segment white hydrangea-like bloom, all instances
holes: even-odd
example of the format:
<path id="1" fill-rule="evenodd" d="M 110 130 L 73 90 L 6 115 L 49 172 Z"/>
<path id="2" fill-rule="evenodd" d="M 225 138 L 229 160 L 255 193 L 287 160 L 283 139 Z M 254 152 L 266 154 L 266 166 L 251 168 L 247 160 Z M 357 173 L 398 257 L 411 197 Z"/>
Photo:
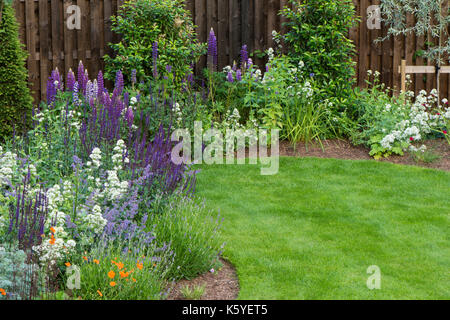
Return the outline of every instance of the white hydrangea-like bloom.
<path id="1" fill-rule="evenodd" d="M 273 60 L 274 56 L 274 52 L 273 48 L 269 48 L 267 51 L 268 56 L 269 60 L 269 61 Z"/>
<path id="2" fill-rule="evenodd" d="M 56 184 L 47 191 L 48 208 L 50 212 L 51 211 L 58 209 L 58 207 L 62 205 L 64 199 L 61 193 L 61 189 L 59 185 L 60 184 Z"/>
<path id="3" fill-rule="evenodd" d="M 102 213 L 101 207 L 99 205 L 95 205 L 93 209 L 91 214 L 89 214 L 85 215 L 82 219 L 86 226 L 96 234 L 101 234 L 103 231 L 107 223 L 107 220 L 103 218 Z"/>
<path id="4" fill-rule="evenodd" d="M 0 149 L 0 187 L 3 185 L 7 185 L 9 180 L 10 182 L 13 178 L 15 170 L 16 172 L 17 162 L 17 155 L 9 151 L 3 154 L 3 149 Z"/>
<path id="5" fill-rule="evenodd" d="M 105 188 L 104 193 L 107 199 L 111 200 L 115 200 L 120 198 L 128 189 L 128 183 L 127 181 L 121 182 L 117 175 L 117 171 L 115 170 L 108 170 L 107 173 L 107 180 L 105 184 Z"/>
<path id="6" fill-rule="evenodd" d="M 91 153 L 90 158 L 92 162 L 90 162 L 90 166 L 91 165 L 95 168 L 99 168 L 101 164 L 101 158 L 102 158 L 101 154 L 101 150 L 98 148 L 94 148 Z"/>

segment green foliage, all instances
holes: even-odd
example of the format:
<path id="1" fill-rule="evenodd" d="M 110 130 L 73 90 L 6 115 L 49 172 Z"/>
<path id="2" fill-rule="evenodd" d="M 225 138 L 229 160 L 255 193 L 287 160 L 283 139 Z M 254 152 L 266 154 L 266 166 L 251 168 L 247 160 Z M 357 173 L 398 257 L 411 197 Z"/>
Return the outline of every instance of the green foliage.
<path id="1" fill-rule="evenodd" d="M 161 244 L 165 243 L 170 245 L 170 249 L 176 253 L 174 262 L 169 274 L 169 278 L 179 279 L 184 278 L 190 279 L 213 268 L 219 263 L 218 260 L 222 247 L 217 234 L 221 224 L 220 217 L 213 219 L 209 210 L 206 210 L 203 204 L 199 204 L 193 200 L 174 196 L 168 205 L 163 206 L 152 215 L 149 219 L 148 224 L 153 230 L 157 241 Z"/>
<path id="2" fill-rule="evenodd" d="M 25 66 L 25 60 L 27 55 L 23 49 L 19 39 L 18 28 L 18 24 L 15 18 L 14 10 L 10 5 L 5 5 L 2 14 L 2 19 L 0 23 L 0 139 L 12 134 L 14 126 L 17 131 L 23 128 L 27 117 L 32 106 L 32 98 L 29 90 L 27 81 L 28 75 Z"/>
<path id="3" fill-rule="evenodd" d="M 149 79 L 153 74 L 152 44 L 156 42 L 158 46 L 157 72 L 160 77 L 173 73 L 178 84 L 192 71 L 191 67 L 205 51 L 205 46 L 197 41 L 190 13 L 185 9 L 183 0 L 138 0 L 134 1 L 126 1 L 119 11 L 118 15 L 112 18 L 112 30 L 121 36 L 121 42 L 111 45 L 115 52 L 113 57 L 105 55 L 106 69 L 105 77 L 112 80 L 119 69 L 126 75 L 131 75 L 131 70 L 136 69 L 138 79 Z M 166 66 L 172 66 L 171 72 L 166 71 Z M 128 77 L 127 82 L 131 82 Z"/>
<path id="4" fill-rule="evenodd" d="M 450 42 L 443 41 L 448 37 L 448 30 L 450 23 L 450 8 L 444 8 L 447 0 L 405 0 L 401 1 L 391 0 L 381 0 L 381 12 L 382 20 L 388 27 L 386 36 L 379 40 L 384 40 L 394 36 L 413 34 L 417 36 L 431 36 L 432 41 L 427 41 L 425 50 L 419 50 L 422 55 L 431 62 L 442 64 L 444 61 L 444 56 L 450 54 Z M 407 17 L 411 15 L 415 17 L 415 24 L 407 23 Z"/>
<path id="5" fill-rule="evenodd" d="M 202 284 L 204 285 L 197 285 L 192 287 L 192 288 L 188 285 L 183 286 L 180 291 L 185 299 L 190 300 L 197 300 L 201 299 L 205 292 L 206 284 Z"/>
<path id="6" fill-rule="evenodd" d="M 276 35 L 276 39 L 281 40 L 288 46 L 288 55 L 296 62 L 303 61 L 305 65 L 305 72 L 314 74 L 317 81 L 331 96 L 339 98 L 342 103 L 346 103 L 354 81 L 354 63 L 352 59 L 354 52 L 354 46 L 351 40 L 347 38 L 349 29 L 357 22 L 354 6 L 352 0 L 309 0 L 301 1 L 291 0 L 292 8 L 285 7 L 280 13 L 289 20 L 286 24 L 288 31 L 283 35 Z"/>

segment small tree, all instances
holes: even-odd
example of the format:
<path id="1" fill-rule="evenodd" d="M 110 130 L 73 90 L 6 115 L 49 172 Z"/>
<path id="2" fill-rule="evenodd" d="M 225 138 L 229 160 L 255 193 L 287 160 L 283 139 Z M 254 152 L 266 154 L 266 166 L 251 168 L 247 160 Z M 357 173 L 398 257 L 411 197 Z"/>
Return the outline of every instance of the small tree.
<path id="1" fill-rule="evenodd" d="M 393 36 L 412 34 L 419 36 L 424 36 L 431 35 L 433 41 L 430 41 L 428 47 L 424 52 L 424 57 L 436 65 L 438 100 L 439 104 L 440 76 L 440 68 L 445 62 L 444 58 L 447 54 L 447 61 L 450 54 L 450 42 L 448 30 L 450 19 L 450 8 L 444 9 L 444 5 L 449 0 L 381 0 L 381 14 L 382 20 L 388 27 L 387 36 L 379 40 L 383 41 Z M 414 17 L 416 22 L 414 25 L 408 25 L 407 18 L 409 15 Z M 444 41 L 447 37 L 447 42 Z"/>
<path id="2" fill-rule="evenodd" d="M 28 75 L 25 66 L 25 61 L 27 54 L 23 49 L 19 39 L 18 28 L 18 24 L 15 18 L 15 11 L 10 5 L 10 0 L 8 4 L 4 0 L 0 0 L 1 14 L 0 19 L 0 137 L 4 137 L 12 133 L 14 127 L 19 128 L 24 124 L 24 118 L 31 109 L 32 105 L 32 99 L 27 81 Z"/>

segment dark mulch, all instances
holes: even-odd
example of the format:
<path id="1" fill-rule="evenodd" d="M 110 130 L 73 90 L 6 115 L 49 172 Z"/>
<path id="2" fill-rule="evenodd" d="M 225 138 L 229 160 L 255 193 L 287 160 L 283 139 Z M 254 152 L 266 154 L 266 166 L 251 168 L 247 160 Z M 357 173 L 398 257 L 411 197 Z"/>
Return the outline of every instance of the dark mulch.
<path id="1" fill-rule="evenodd" d="M 362 146 L 355 146 L 346 140 L 339 140 L 335 139 L 322 141 L 323 148 L 317 143 L 305 145 L 304 143 L 298 143 L 295 147 L 287 141 L 280 142 L 280 156 L 308 157 L 331 158 L 355 160 L 366 160 L 390 162 L 398 164 L 408 165 L 412 165 L 443 170 L 450 171 L 450 146 L 445 139 L 428 140 L 423 143 L 427 146 L 428 150 L 440 156 L 440 158 L 430 163 L 417 162 L 408 152 L 403 156 L 394 155 L 387 158 L 383 158 L 379 160 L 375 160 L 369 156 L 369 150 Z"/>
<path id="2" fill-rule="evenodd" d="M 239 291 L 239 285 L 237 276 L 234 267 L 228 262 L 222 259 L 221 260 L 223 265 L 222 268 L 214 273 L 208 272 L 199 276 L 192 280 L 182 280 L 176 283 L 172 289 L 168 297 L 168 300 L 183 300 L 185 299 L 181 292 L 182 288 L 187 285 L 192 289 L 196 286 L 201 286 L 206 285 L 205 292 L 201 299 L 202 300 L 234 300 L 237 298 Z"/>

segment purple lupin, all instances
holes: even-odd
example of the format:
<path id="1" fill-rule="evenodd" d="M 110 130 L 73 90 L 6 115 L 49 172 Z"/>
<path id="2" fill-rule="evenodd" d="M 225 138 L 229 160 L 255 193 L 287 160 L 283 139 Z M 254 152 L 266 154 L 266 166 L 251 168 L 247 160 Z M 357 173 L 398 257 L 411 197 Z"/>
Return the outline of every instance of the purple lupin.
<path id="1" fill-rule="evenodd" d="M 73 69 L 69 69 L 69 71 L 67 75 L 67 82 L 66 87 L 67 91 L 73 91 L 74 86 L 76 79 L 75 81 L 75 76 L 72 70 Z"/>
<path id="2" fill-rule="evenodd" d="M 214 32 L 213 28 L 211 28 L 208 41 L 208 63 L 211 69 L 215 69 L 217 65 L 217 39 Z"/>
<path id="3" fill-rule="evenodd" d="M 244 71 L 247 68 L 248 64 L 248 50 L 247 45 L 243 45 L 241 51 L 241 67 Z"/>

